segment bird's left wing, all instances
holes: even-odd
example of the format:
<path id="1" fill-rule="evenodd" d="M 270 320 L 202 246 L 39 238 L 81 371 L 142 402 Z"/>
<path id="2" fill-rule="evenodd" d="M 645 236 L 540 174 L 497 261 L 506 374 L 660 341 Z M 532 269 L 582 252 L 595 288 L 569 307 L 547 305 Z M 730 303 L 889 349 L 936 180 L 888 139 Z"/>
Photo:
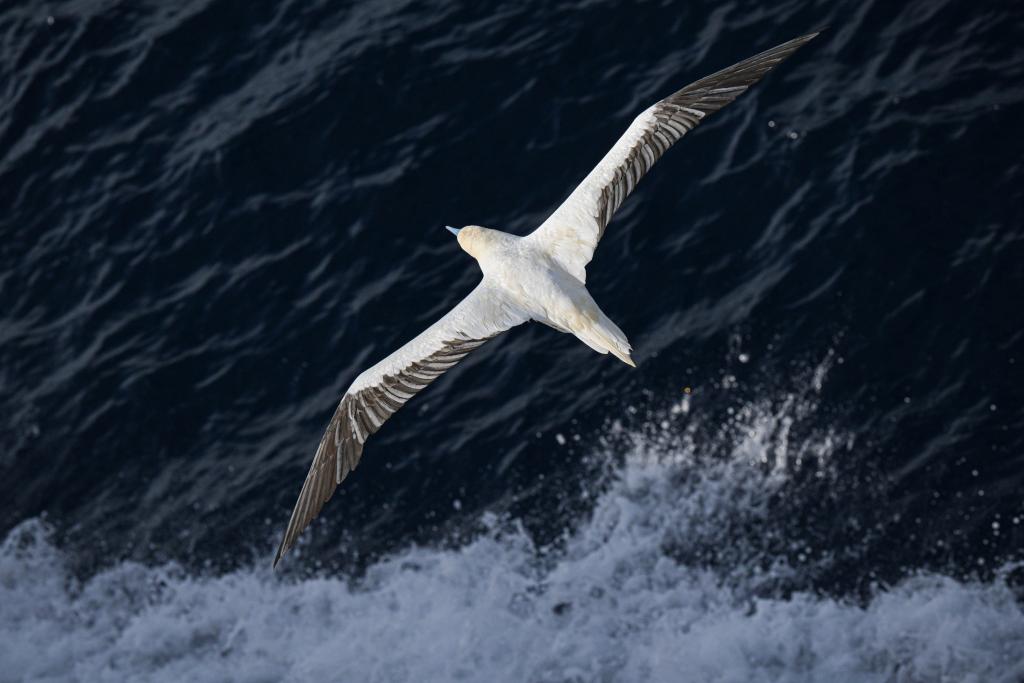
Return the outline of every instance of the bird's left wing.
<path id="1" fill-rule="evenodd" d="M 780 45 L 695 82 L 658 102 L 639 115 L 607 154 L 564 202 L 528 239 L 541 242 L 566 270 L 585 283 L 585 268 L 592 258 L 595 248 L 612 216 L 639 181 L 671 146 L 710 115 L 727 105 L 798 49 L 819 34 L 810 33 Z"/>
<path id="2" fill-rule="evenodd" d="M 338 485 L 358 464 L 366 441 L 392 415 L 416 394 L 486 341 L 506 330 L 527 321 L 528 317 L 497 288 L 484 279 L 473 291 L 442 318 L 410 342 L 357 377 L 342 398 L 319 445 L 273 563 L 275 567 L 305 528 L 319 513 Z"/>

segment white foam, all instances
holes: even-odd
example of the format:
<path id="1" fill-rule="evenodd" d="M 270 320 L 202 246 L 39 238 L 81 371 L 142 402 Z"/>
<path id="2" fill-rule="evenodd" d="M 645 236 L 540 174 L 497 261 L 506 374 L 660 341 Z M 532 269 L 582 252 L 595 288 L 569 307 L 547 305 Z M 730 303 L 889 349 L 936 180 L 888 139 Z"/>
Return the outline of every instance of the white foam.
<path id="1" fill-rule="evenodd" d="M 874 595 L 865 606 L 802 591 L 782 599 L 758 597 L 767 582 L 804 571 L 784 559 L 751 557 L 730 525 L 755 522 L 767 514 L 763 501 L 798 462 L 826 468 L 829 458 L 852 447 L 850 438 L 829 429 L 794 441 L 793 428 L 813 407 L 805 397 L 791 396 L 775 402 L 741 406 L 713 444 L 700 445 L 690 412 L 668 410 L 639 433 L 612 429 L 605 456 L 617 455 L 614 481 L 595 489 L 597 505 L 557 550 L 536 548 L 528 535 L 506 520 L 486 520 L 490 529 L 458 549 L 412 547 L 371 567 L 366 577 L 354 584 L 338 577 L 285 581 L 261 565 L 218 576 L 193 576 L 173 566 L 150 567 L 125 562 L 80 584 L 68 576 L 65 557 L 39 520 L 27 521 L 7 537 L 0 559 L 0 681 L 436 681 L 459 680 L 514 681 L 1012 681 L 1024 676 L 1024 612 L 1002 579 L 980 584 L 932 574 L 919 574 Z M 702 549 L 718 546 L 738 558 L 728 570 L 698 560 Z"/>

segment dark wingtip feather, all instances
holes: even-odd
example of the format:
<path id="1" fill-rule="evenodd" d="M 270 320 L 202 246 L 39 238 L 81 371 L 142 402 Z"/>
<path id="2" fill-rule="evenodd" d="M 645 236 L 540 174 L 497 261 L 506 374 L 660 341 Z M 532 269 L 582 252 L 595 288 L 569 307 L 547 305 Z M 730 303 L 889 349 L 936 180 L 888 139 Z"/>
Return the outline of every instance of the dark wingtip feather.
<path id="1" fill-rule="evenodd" d="M 285 554 L 287 553 L 291 546 L 289 542 L 289 535 L 290 527 L 284 534 L 275 554 L 272 564 L 272 572 L 276 571 L 278 565 Z"/>
<path id="2" fill-rule="evenodd" d="M 276 572 L 276 569 L 282 555 L 280 548 L 272 562 L 272 572 Z"/>

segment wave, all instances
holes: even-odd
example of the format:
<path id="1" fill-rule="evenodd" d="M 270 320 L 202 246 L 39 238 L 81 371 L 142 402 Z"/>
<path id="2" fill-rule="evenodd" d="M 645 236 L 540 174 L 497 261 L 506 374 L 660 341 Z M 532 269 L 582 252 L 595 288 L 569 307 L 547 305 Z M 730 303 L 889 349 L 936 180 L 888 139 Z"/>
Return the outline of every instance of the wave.
<path id="1" fill-rule="evenodd" d="M 85 579 L 73 578 L 70 559 L 45 521 L 29 519 L 7 535 L 0 557 L 0 681 L 433 681 L 452 680 L 535 681 L 807 681 L 836 676 L 845 681 L 1019 680 L 1024 674 L 1024 612 L 1008 581 L 1009 565 L 986 581 L 918 571 L 854 597 L 814 590 L 812 580 L 835 560 L 786 532 L 786 521 L 766 501 L 792 494 L 797 472 L 826 483 L 838 473 L 834 463 L 856 444 L 839 429 L 802 428 L 816 408 L 824 365 L 813 372 L 805 392 L 728 409 L 730 417 L 712 433 L 692 412 L 689 394 L 661 414 L 640 416 L 638 427 L 611 424 L 592 457 L 606 460 L 611 476 L 592 483 L 593 509 L 556 543 L 540 546 L 516 519 L 484 514 L 477 535 L 455 547 L 413 546 L 372 564 L 362 576 L 281 577 L 262 563 L 217 575 L 196 573 L 174 564 L 154 566 L 125 561 Z"/>

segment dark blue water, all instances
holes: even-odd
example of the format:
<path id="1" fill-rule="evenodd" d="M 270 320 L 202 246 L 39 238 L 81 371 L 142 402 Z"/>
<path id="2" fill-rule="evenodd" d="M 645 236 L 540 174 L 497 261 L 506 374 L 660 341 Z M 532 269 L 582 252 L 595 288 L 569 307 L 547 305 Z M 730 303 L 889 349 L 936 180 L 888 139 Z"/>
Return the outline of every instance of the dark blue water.
<path id="1" fill-rule="evenodd" d="M 419 680 L 679 680 L 819 680 L 830 674 L 849 680 L 1018 680 L 1023 677 L 1024 417 L 1024 14 L 1011 3 L 926 2 L 528 3 L 235 3 L 219 0 L 187 3 L 0 4 L 0 530 L 5 538 L 0 564 L 0 680 Z M 268 566 L 326 422 L 352 378 L 440 317 L 472 288 L 480 274 L 442 225 L 480 224 L 524 235 L 545 219 L 646 105 L 695 79 L 823 24 L 831 29 L 662 158 L 615 217 L 588 270 L 590 291 L 633 342 L 638 371 L 539 325 L 520 327 L 482 348 L 404 409 L 370 442 L 363 460 L 276 576 Z"/>

